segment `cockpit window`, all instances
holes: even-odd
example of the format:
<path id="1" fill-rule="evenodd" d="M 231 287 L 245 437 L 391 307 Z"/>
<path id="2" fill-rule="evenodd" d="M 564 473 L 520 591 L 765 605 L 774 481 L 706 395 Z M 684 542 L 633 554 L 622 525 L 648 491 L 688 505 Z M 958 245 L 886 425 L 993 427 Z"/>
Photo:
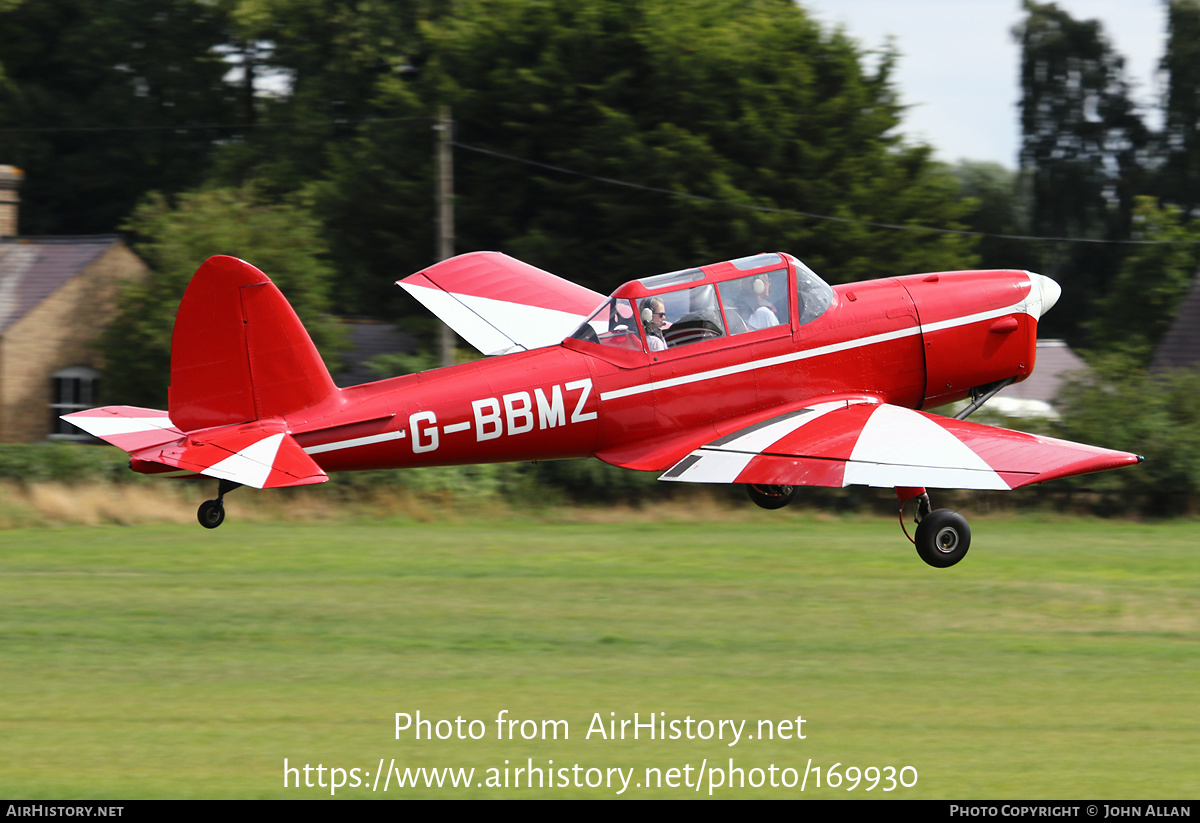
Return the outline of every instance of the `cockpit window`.
<path id="1" fill-rule="evenodd" d="M 735 268 L 748 272 L 774 265 L 777 269 L 744 275 L 734 279 L 688 285 L 706 279 L 702 269 L 687 269 L 638 280 L 641 285 L 657 291 L 674 285 L 675 289 L 635 299 L 612 297 L 605 300 L 569 338 L 631 351 L 653 353 L 708 340 L 778 327 L 791 327 L 791 296 L 789 264 L 795 268 L 799 324 L 808 324 L 826 312 L 834 301 L 834 291 L 804 264 L 787 254 L 762 254 L 731 261 Z M 628 294 L 627 285 L 617 292 Z"/>
<path id="2" fill-rule="evenodd" d="M 692 268 L 651 276 L 637 281 L 646 288 L 652 290 L 695 281 L 704 278 L 704 272 L 698 268 Z"/>
<path id="3" fill-rule="evenodd" d="M 584 341 L 636 351 L 644 351 L 643 345 L 637 329 L 637 319 L 632 300 L 609 298 L 569 337 Z"/>
<path id="4" fill-rule="evenodd" d="M 789 320 L 787 273 L 786 268 L 772 272 L 753 275 L 719 284 L 720 296 L 730 334 L 738 334 L 788 324 Z"/>
<path id="5" fill-rule="evenodd" d="M 647 307 L 652 309 L 650 323 L 647 327 L 647 336 L 660 336 L 668 349 L 724 336 L 726 332 L 717 298 L 716 287 L 710 283 L 692 288 L 655 296 L 642 300 L 642 312 L 645 317 Z M 661 305 L 662 318 L 660 327 L 653 328 L 659 321 L 656 305 Z M 654 350 L 655 342 L 650 340 L 650 347 Z"/>
<path id="6" fill-rule="evenodd" d="M 740 270 L 747 271 L 768 266 L 778 266 L 782 265 L 782 257 L 777 253 L 766 253 L 737 259 L 730 261 L 734 266 Z"/>
<path id="7" fill-rule="evenodd" d="M 796 259 L 797 289 L 799 316 L 799 324 L 803 326 L 819 317 L 829 308 L 833 301 L 834 295 L 832 288 L 803 263 Z"/>

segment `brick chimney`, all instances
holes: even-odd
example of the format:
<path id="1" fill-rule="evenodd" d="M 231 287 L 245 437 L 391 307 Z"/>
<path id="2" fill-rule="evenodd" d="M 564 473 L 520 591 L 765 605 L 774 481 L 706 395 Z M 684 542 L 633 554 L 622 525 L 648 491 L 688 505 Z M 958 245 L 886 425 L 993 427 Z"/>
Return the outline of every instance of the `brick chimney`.
<path id="1" fill-rule="evenodd" d="M 18 235 L 19 188 L 25 173 L 20 169 L 13 166 L 0 165 L 0 237 L 10 237 Z"/>

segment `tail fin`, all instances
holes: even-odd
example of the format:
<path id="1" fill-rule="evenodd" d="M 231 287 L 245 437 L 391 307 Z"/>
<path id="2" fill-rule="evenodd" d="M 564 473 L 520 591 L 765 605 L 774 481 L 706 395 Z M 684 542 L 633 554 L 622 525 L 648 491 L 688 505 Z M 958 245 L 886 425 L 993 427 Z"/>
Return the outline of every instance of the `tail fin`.
<path id="1" fill-rule="evenodd" d="M 303 325 L 278 288 L 261 271 L 239 259 L 215 255 L 199 267 L 186 290 L 177 313 L 172 340 L 169 410 L 171 423 L 185 432 L 204 428 L 249 422 L 292 413 L 315 405 L 338 391 Z"/>

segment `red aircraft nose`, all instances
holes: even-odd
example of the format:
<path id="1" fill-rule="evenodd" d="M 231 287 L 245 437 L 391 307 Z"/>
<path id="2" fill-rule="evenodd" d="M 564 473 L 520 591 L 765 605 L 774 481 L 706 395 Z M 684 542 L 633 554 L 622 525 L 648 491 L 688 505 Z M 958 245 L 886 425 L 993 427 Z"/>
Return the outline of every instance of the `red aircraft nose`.
<path id="1" fill-rule="evenodd" d="M 1033 369 L 1036 352 L 1037 320 L 1056 303 L 1062 293 L 1059 285 L 1049 277 L 1025 271 L 1004 270 L 955 272 L 903 278 L 916 306 L 921 326 L 926 360 L 926 391 L 925 408 L 940 406 L 966 397 L 971 389 L 1011 378 L 1023 381 Z"/>

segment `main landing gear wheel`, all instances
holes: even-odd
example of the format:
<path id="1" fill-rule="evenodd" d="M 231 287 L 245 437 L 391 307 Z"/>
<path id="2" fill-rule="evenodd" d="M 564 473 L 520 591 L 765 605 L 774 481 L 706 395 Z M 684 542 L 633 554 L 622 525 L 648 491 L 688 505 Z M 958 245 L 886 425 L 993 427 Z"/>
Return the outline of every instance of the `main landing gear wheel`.
<path id="1" fill-rule="evenodd" d="M 225 517 L 225 513 L 223 503 L 221 500 L 214 499 L 206 501 L 200 505 L 197 514 L 199 523 L 206 528 L 210 529 L 214 529 L 221 525 Z"/>
<path id="2" fill-rule="evenodd" d="M 971 535 L 969 526 L 965 518 L 950 509 L 937 509 L 922 518 L 916 529 L 915 543 L 918 554 L 928 564 L 937 568 L 946 568 L 954 565 L 965 557 L 970 545 Z"/>
<path id="3" fill-rule="evenodd" d="M 749 498 L 759 507 L 770 510 L 782 508 L 792 501 L 795 493 L 795 487 L 788 485 L 774 485 L 748 484 L 746 488 Z"/>
<path id="4" fill-rule="evenodd" d="M 199 506 L 197 513 L 197 517 L 200 524 L 207 529 L 214 529 L 221 525 L 225 518 L 225 513 L 223 501 L 225 494 L 241 486 L 241 484 L 225 479 L 220 479 L 218 485 L 218 498 L 206 501 Z"/>

